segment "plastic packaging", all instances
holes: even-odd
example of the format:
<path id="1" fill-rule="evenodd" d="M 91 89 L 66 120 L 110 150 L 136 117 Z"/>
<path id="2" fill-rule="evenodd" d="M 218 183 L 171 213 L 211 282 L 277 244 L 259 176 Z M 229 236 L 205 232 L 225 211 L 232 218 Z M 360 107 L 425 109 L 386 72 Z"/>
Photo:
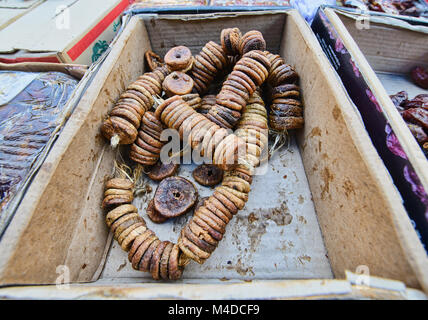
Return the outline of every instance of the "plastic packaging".
<path id="1" fill-rule="evenodd" d="M 324 5 L 336 5 L 336 0 L 290 0 L 290 5 L 297 9 L 298 9 L 301 14 L 305 19 L 310 24 L 314 18 L 319 6 Z"/>
<path id="2" fill-rule="evenodd" d="M 67 107 L 67 102 L 78 82 L 71 76 L 57 72 L 46 72 L 42 73 L 7 71 L 0 71 L 0 234 L 3 232 L 20 198 L 18 194 L 22 194 L 31 177 L 37 169 L 37 163 L 42 153 L 47 152 L 47 145 L 51 143 L 71 112 Z"/>

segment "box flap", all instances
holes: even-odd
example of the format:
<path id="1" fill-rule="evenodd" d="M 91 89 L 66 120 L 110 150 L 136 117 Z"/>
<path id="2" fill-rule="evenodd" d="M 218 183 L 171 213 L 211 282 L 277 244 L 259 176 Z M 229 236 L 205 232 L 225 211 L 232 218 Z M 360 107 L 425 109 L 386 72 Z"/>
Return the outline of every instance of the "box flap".
<path id="1" fill-rule="evenodd" d="M 114 7 L 122 1 L 118 0 L 95 0 L 89 1 L 77 0 L 58 0 L 54 1 L 48 1 L 43 3 L 17 21 L 5 28 L 0 35 L 0 53 L 6 53 L 13 52 L 20 49 L 32 52 L 43 52 L 50 51 L 57 52 L 61 51 L 71 43 L 76 42 L 84 35 L 89 32 L 92 27 Z"/>
<path id="2" fill-rule="evenodd" d="M 20 9 L 27 9 L 39 2 L 46 1 L 44 0 L 2 0 L 0 4 L 0 8 Z"/>
<path id="3" fill-rule="evenodd" d="M 6 27 L 20 18 L 20 17 L 29 12 L 35 7 L 46 0 L 35 0 L 33 1 L 0 1 L 0 30 Z"/>

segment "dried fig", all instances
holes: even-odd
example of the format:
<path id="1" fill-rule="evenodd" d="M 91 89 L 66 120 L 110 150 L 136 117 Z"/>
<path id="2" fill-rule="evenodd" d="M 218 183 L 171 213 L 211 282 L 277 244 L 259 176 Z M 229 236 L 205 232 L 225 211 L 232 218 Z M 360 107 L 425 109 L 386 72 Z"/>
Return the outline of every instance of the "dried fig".
<path id="1" fill-rule="evenodd" d="M 192 183 L 183 177 L 169 177 L 161 181 L 155 193 L 154 200 L 154 208 L 162 215 L 169 218 L 179 216 L 189 211 L 197 201 L 198 195 L 197 191 Z"/>
<path id="2" fill-rule="evenodd" d="M 165 92 L 168 97 L 176 95 L 184 95 L 188 94 L 192 91 L 194 83 L 190 76 L 182 72 L 174 71 L 166 77 L 162 85 Z"/>
<path id="3" fill-rule="evenodd" d="M 164 164 L 159 161 L 152 167 L 151 167 L 149 172 L 148 173 L 148 177 L 153 180 L 156 181 L 160 181 L 168 177 L 174 176 L 177 172 L 179 168 L 179 166 L 181 165 L 172 163 L 168 164 Z"/>
<path id="4" fill-rule="evenodd" d="M 192 174 L 195 180 L 200 184 L 204 186 L 213 186 L 221 182 L 223 177 L 223 170 L 217 166 L 216 165 L 208 164 L 203 164 L 194 169 L 194 170 Z"/>

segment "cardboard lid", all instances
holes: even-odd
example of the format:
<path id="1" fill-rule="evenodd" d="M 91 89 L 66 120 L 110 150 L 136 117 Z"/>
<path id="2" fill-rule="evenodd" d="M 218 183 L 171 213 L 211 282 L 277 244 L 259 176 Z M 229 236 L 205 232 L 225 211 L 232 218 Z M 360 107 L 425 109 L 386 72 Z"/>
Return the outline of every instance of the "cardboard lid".
<path id="1" fill-rule="evenodd" d="M 94 25 L 114 8 L 118 4 L 122 2 L 119 0 L 93 0 L 89 1 L 79 0 L 60 0 L 56 1 L 46 1 L 4 29 L 0 34 L 0 53 L 10 53 L 20 50 L 25 50 L 31 52 L 60 52 L 74 43 L 91 30 Z"/>
<path id="2" fill-rule="evenodd" d="M 0 8 L 20 9 L 27 9 L 39 2 L 46 1 L 44 0 L 24 0 L 26 1 L 20 0 L 2 0 L 0 3 Z"/>

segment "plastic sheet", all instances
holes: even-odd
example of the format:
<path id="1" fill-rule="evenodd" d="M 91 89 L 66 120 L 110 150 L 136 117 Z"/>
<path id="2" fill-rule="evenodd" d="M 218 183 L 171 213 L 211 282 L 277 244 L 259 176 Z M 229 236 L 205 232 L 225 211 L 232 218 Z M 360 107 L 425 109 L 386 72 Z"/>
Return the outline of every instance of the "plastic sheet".
<path id="1" fill-rule="evenodd" d="M 70 112 L 67 107 L 67 102 L 78 82 L 71 76 L 57 72 L 36 73 L 9 71 L 0 71 L 0 234 L 3 232 L 12 214 L 15 207 L 27 184 L 36 170 L 39 156 L 46 151 L 48 145 L 59 131 Z"/>
<path id="2" fill-rule="evenodd" d="M 357 8 L 361 10 L 367 10 L 381 12 L 394 15 L 402 15 L 418 17 L 428 17 L 428 4 L 423 0 L 415 0 L 411 1 L 407 0 L 379 0 L 375 1 L 369 0 L 341 0 L 341 5 L 348 7 Z"/>
<path id="3" fill-rule="evenodd" d="M 290 4 L 295 8 L 299 10 L 300 13 L 305 19 L 309 23 L 311 23 L 320 5 L 336 5 L 336 0 L 290 0 Z"/>

